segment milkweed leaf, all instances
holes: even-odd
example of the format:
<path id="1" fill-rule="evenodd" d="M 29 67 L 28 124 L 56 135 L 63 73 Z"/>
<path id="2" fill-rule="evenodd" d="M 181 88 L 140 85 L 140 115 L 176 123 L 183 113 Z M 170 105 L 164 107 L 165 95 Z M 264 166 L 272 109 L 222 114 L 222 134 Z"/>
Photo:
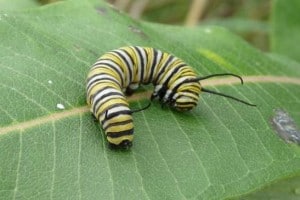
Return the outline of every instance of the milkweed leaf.
<path id="1" fill-rule="evenodd" d="M 292 119 L 296 127 L 300 126 L 299 64 L 277 56 L 262 53 L 225 29 L 212 26 L 189 28 L 161 25 L 133 20 L 103 3 L 94 7 L 86 1 L 65 1 L 25 11 L 0 13 L 0 95 L 0 197 L 4 199 L 174 199 L 222 199 L 233 198 L 253 191 L 278 180 L 298 174 L 300 170 L 300 154 L 298 145 L 281 140 L 270 121 L 277 109 L 283 110 Z M 160 107 L 157 101 L 148 109 L 134 114 L 135 134 L 134 144 L 130 151 L 112 151 L 108 147 L 100 125 L 93 120 L 85 101 L 85 78 L 90 67 L 100 55 L 109 50 L 129 45 L 151 46 L 173 54 L 187 62 L 202 76 L 217 73 L 229 72 L 241 75 L 245 81 L 244 85 L 232 79 L 215 79 L 202 83 L 206 87 L 237 96 L 258 105 L 256 109 L 227 99 L 203 93 L 198 107 L 190 112 L 183 113 Z M 132 108 L 137 109 L 142 107 L 148 99 L 151 88 L 143 87 L 140 92 L 129 98 Z"/>

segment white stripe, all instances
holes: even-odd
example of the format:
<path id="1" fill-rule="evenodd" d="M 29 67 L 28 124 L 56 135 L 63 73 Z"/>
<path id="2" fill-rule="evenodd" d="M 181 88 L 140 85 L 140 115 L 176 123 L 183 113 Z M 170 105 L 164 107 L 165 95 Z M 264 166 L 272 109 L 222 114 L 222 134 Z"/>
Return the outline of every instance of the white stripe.
<path id="1" fill-rule="evenodd" d="M 107 114 L 106 113 L 105 111 L 102 115 L 101 113 L 100 120 L 101 122 L 105 120 L 105 117 L 106 115 L 108 116 L 114 113 L 115 113 L 125 110 L 129 111 L 130 109 L 128 107 L 124 106 L 117 106 L 119 107 L 115 107 L 107 110 Z M 108 121 L 104 123 L 103 127 L 104 127 L 108 126 L 106 124 L 109 122 Z"/>
<path id="2" fill-rule="evenodd" d="M 98 68 L 102 68 L 113 69 L 111 68 L 106 64 L 109 64 L 115 67 L 117 70 L 122 76 L 121 78 L 123 79 L 123 83 L 124 81 L 124 74 L 121 69 L 120 66 L 109 60 L 98 60 L 95 64 L 97 65 L 93 67 L 92 67 L 90 71 L 92 71 L 94 69 Z"/>
<path id="3" fill-rule="evenodd" d="M 157 76 L 156 75 L 155 71 L 157 71 L 157 67 L 160 62 L 161 58 L 162 60 L 163 52 L 159 50 L 157 50 L 157 62 L 155 66 L 154 67 L 156 68 L 154 72 L 153 77 Z"/>
<path id="4" fill-rule="evenodd" d="M 162 87 L 162 85 L 155 85 L 154 92 L 153 90 L 153 94 L 155 97 L 158 93 L 158 92 Z"/>
<path id="5" fill-rule="evenodd" d="M 141 68 L 143 67 L 144 71 L 144 75 L 145 73 L 147 74 L 146 68 L 147 62 L 147 58 L 146 53 L 144 49 L 145 48 L 140 47 L 136 47 L 140 50 L 141 53 L 144 65 L 145 66 L 141 66 L 141 62 L 138 69 L 139 71 L 139 77 L 138 75 L 139 79 L 139 82 L 143 82 L 144 78 L 145 77 L 140 77 L 142 76 L 141 72 L 142 72 Z"/>
<path id="6" fill-rule="evenodd" d="M 125 51 L 128 52 L 124 49 L 119 49 L 121 50 L 115 50 L 124 56 L 126 60 L 129 64 L 128 68 L 129 66 L 132 71 L 133 69 L 132 68 L 134 63 L 132 61 L 130 55 L 129 57 L 127 53 L 125 53 Z"/>
<path id="7" fill-rule="evenodd" d="M 165 82 L 169 77 L 170 76 L 171 76 L 176 67 L 184 63 L 179 62 L 179 63 L 171 68 L 167 67 L 170 68 L 166 70 L 168 71 L 165 71 L 165 72 L 166 75 L 161 77 L 164 77 L 162 81 L 159 82 L 161 83 L 165 83 Z M 179 71 L 177 71 L 177 74 L 181 73 L 181 71 L 183 68 L 179 69 Z M 173 63 L 171 62 L 169 66 Z M 169 84 L 171 82 L 171 78 L 170 80 Z"/>
<path id="8" fill-rule="evenodd" d="M 96 96 L 93 100 L 93 101 L 92 105 L 95 106 L 96 106 L 97 110 L 98 110 L 97 106 L 103 104 L 107 101 L 112 98 L 122 98 L 123 95 L 121 93 L 117 95 L 110 95 L 104 98 L 100 95 L 96 95 Z M 97 105 L 94 104 L 97 102 Z M 99 100 L 98 102 L 96 101 Z"/>
<path id="9" fill-rule="evenodd" d="M 175 81 L 173 82 L 170 88 L 171 89 L 175 88 L 177 86 L 183 82 L 184 81 L 188 79 L 191 79 L 196 77 L 190 76 L 185 76 L 180 78 L 179 78 Z"/>
<path id="10" fill-rule="evenodd" d="M 118 90 L 113 88 L 107 88 L 103 90 L 99 92 L 98 91 L 94 98 L 93 103 L 97 101 L 96 100 L 102 97 L 107 94 L 111 93 L 112 92 L 117 92 L 121 95 L 124 95 L 121 93 L 122 92 Z"/>
<path id="11" fill-rule="evenodd" d="M 114 89 L 105 89 L 104 91 L 100 92 L 98 92 L 94 98 L 92 100 L 92 105 L 93 109 L 97 111 L 101 105 L 102 104 L 109 100 L 109 99 L 117 97 L 117 98 L 121 98 L 123 97 L 123 93 L 122 95 L 121 91 Z M 103 95 L 110 93 L 112 92 L 116 92 L 119 94 L 117 95 L 110 95 L 104 98 L 103 99 Z M 96 103 L 99 99 L 99 101 L 96 105 Z M 94 113 L 95 115 L 97 114 L 95 113 Z"/>
<path id="12" fill-rule="evenodd" d="M 165 60 L 166 61 L 162 63 L 161 66 L 160 70 L 157 72 L 156 78 L 159 78 L 157 77 L 160 72 L 161 72 L 163 68 L 165 69 L 164 73 L 161 75 L 160 79 L 163 78 L 164 74 L 169 71 L 171 70 L 169 69 L 168 69 L 170 65 L 173 65 L 171 64 L 179 58 L 173 57 L 169 63 L 166 67 L 164 67 L 166 64 L 168 60 L 171 55 L 168 55 L 168 58 Z M 161 81 L 159 80 L 157 80 L 157 83 L 161 83 Z"/>
<path id="13" fill-rule="evenodd" d="M 173 90 L 170 90 L 168 89 L 165 94 L 164 99 L 163 97 L 164 102 L 165 100 L 166 102 L 169 97 L 172 91 Z"/>
<path id="14" fill-rule="evenodd" d="M 103 74 L 100 74 L 96 76 L 91 79 L 87 82 L 87 89 L 88 93 L 89 91 L 92 86 L 92 85 L 97 84 L 101 81 L 102 77 L 103 79 L 107 78 L 115 80 L 117 83 L 118 81 L 118 80 L 112 76 Z M 98 81 L 97 81 L 92 84 L 93 81 L 97 80 L 98 78 Z"/>
<path id="15" fill-rule="evenodd" d="M 138 69 L 136 69 L 137 71 L 137 75 L 134 77 L 135 81 L 139 82 L 140 84 L 141 69 L 140 71 L 141 67 L 141 62 L 140 57 L 137 51 L 134 47 L 131 47 L 134 53 L 136 58 L 137 58 L 137 63 L 135 63 L 135 67 Z"/>
<path id="16" fill-rule="evenodd" d="M 150 83 L 154 80 L 156 79 L 158 72 L 159 68 L 158 70 L 158 66 L 162 58 L 163 54 L 163 52 L 159 50 L 155 50 L 157 51 L 156 62 L 156 66 L 155 64 L 154 69 L 150 69 L 148 76 L 149 75 L 148 79 L 149 77 L 150 79 L 150 71 L 153 71 L 152 79 L 147 81 L 151 82 Z"/>
<path id="17" fill-rule="evenodd" d="M 111 52 L 113 54 L 117 57 L 119 57 L 120 61 L 122 62 L 122 66 L 119 66 L 119 68 L 123 68 L 124 70 L 125 74 L 126 72 L 125 77 L 123 72 L 120 73 L 123 74 L 123 83 L 125 84 L 124 87 L 127 87 L 128 86 L 130 82 L 129 77 L 129 70 L 125 70 L 124 68 L 127 66 L 125 61 L 124 61 L 122 57 L 121 57 L 116 53 L 117 52 L 125 56 L 126 61 L 127 60 L 126 55 L 123 51 L 118 49 L 119 50 L 115 50 L 116 52 Z M 130 61 L 129 63 L 131 63 Z"/>

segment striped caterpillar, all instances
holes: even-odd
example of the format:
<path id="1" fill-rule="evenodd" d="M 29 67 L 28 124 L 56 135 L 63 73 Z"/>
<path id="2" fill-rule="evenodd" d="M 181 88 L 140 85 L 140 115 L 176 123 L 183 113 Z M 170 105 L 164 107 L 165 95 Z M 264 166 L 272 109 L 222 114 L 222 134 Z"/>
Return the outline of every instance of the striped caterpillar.
<path id="1" fill-rule="evenodd" d="M 106 134 L 107 139 L 111 147 L 126 149 L 130 148 L 132 144 L 134 129 L 132 113 L 148 108 L 150 104 L 146 107 L 135 111 L 130 110 L 129 106 L 123 91 L 127 94 L 132 94 L 135 89 L 141 84 L 147 84 L 152 83 L 154 86 L 154 90 L 151 96 L 151 100 L 158 98 L 163 105 L 168 105 L 180 111 L 190 110 L 196 106 L 198 102 L 200 92 L 207 92 L 229 98 L 251 106 L 256 106 L 249 103 L 231 96 L 214 91 L 209 90 L 201 87 L 200 82 L 202 80 L 218 76 L 233 76 L 239 78 L 242 84 L 243 80 L 240 76 L 230 73 L 214 74 L 203 77 L 198 77 L 194 70 L 183 61 L 172 55 L 153 48 L 133 46 L 129 46 L 113 50 L 106 53 L 100 57 L 90 70 L 87 77 L 87 102 L 93 114 L 100 122 Z"/>

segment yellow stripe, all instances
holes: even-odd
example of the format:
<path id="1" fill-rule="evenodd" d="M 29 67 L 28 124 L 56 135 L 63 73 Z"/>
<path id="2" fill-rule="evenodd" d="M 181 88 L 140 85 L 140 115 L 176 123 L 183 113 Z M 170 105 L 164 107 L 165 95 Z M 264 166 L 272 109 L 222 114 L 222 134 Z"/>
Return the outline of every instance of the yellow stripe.
<path id="1" fill-rule="evenodd" d="M 103 112 L 105 110 L 111 107 L 116 104 L 126 104 L 124 105 L 128 106 L 128 104 L 126 100 L 122 98 L 118 98 L 120 99 L 110 99 L 104 103 L 100 105 L 99 109 L 96 112 L 96 116 L 100 116 L 98 115 Z"/>
<path id="2" fill-rule="evenodd" d="M 147 61 L 145 71 L 144 69 L 144 74 L 143 81 L 144 79 L 146 83 L 147 82 L 149 78 L 150 70 L 151 67 L 153 62 L 153 56 L 154 56 L 153 52 L 153 48 L 145 47 L 147 48 L 144 48 L 146 52 L 147 57 Z"/>
<path id="3" fill-rule="evenodd" d="M 195 94 L 191 93 L 184 92 L 184 94 L 183 95 L 188 98 L 192 98 L 197 99 L 199 98 L 199 95 L 196 96 Z M 177 100 L 178 100 L 178 99 L 177 98 Z"/>
<path id="4" fill-rule="evenodd" d="M 133 135 L 127 135 L 125 136 L 124 136 L 116 138 L 107 137 L 107 140 L 111 143 L 117 145 L 119 145 L 122 141 L 127 140 L 132 141 L 133 139 Z"/>
<path id="5" fill-rule="evenodd" d="M 132 82 L 140 82 L 140 80 L 138 78 L 138 70 L 140 70 L 138 66 L 136 65 L 138 65 L 138 61 L 137 56 L 135 50 L 130 47 L 122 47 L 124 48 L 120 48 L 126 51 L 129 55 L 133 61 L 133 75 L 132 79 L 133 78 Z"/>
<path id="6" fill-rule="evenodd" d="M 100 57 L 102 58 L 99 59 L 109 59 L 114 61 L 117 65 L 122 66 L 123 64 L 120 57 L 119 56 L 114 54 L 114 52 L 109 52 L 107 53 Z"/>
<path id="7" fill-rule="evenodd" d="M 129 71 L 127 67 L 126 68 L 126 64 L 124 61 L 124 64 L 121 57 L 120 57 L 116 54 L 113 53 L 115 52 L 111 52 L 108 54 L 108 58 L 109 58 L 116 62 L 119 67 L 120 67 L 122 72 L 123 72 L 123 76 L 125 81 L 124 84 L 128 82 L 128 78 L 130 77 L 127 77 L 127 74 L 129 74 Z M 107 58 L 105 56 L 105 54 L 103 58 Z"/>
<path id="8" fill-rule="evenodd" d="M 158 76 L 158 72 L 160 71 L 162 66 L 164 65 L 162 64 L 166 64 L 165 63 L 171 55 L 167 53 L 164 53 L 163 51 L 161 62 L 157 65 L 156 70 L 154 73 L 154 76 L 152 77 L 157 77 Z M 157 81 L 159 81 L 158 79 Z"/>
<path id="9" fill-rule="evenodd" d="M 122 125 L 120 125 L 112 126 L 106 129 L 106 132 L 117 132 L 129 130 L 133 129 L 133 127 L 134 127 L 132 122 L 130 122 L 130 123 Z M 119 121 L 121 121 L 120 119 Z"/>
<path id="10" fill-rule="evenodd" d="M 92 87 L 91 88 L 88 93 L 87 95 L 88 103 L 91 104 L 95 95 L 101 90 L 106 87 L 109 86 L 119 91 L 121 89 L 114 83 L 108 83 L 106 84 L 97 84 Z"/>
<path id="11" fill-rule="evenodd" d="M 106 122 L 106 123 L 110 123 L 109 124 L 123 121 L 132 120 L 132 116 L 131 115 L 127 115 L 123 114 L 125 115 L 119 115 L 119 117 L 117 118 L 113 118 Z"/>
<path id="12" fill-rule="evenodd" d="M 192 83 L 184 85 L 181 87 L 180 87 L 178 91 L 189 90 L 191 90 L 192 91 L 200 94 L 201 90 L 201 86 L 197 83 L 193 83 L 191 84 Z"/>
<path id="13" fill-rule="evenodd" d="M 87 77 L 87 79 L 88 79 L 93 76 L 101 73 L 104 73 L 113 77 L 117 79 L 117 80 L 121 85 L 121 80 L 117 72 L 111 69 L 107 66 L 105 65 L 101 65 L 101 68 L 96 68 L 90 71 Z"/>

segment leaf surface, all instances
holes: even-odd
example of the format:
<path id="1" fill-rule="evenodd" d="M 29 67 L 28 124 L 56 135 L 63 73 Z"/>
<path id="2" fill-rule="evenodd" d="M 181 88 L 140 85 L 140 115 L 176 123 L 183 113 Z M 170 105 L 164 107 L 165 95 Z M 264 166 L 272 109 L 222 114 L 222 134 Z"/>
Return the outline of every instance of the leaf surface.
<path id="1" fill-rule="evenodd" d="M 39 6 L 39 5 L 38 1 L 28 0 L 0 0 L 0 10 L 19 10 L 24 9 L 31 8 Z"/>
<path id="2" fill-rule="evenodd" d="M 222 28 L 207 26 L 196 28 L 185 28 L 161 25 L 135 21 L 102 3 L 95 8 L 86 1 L 66 1 L 28 11 L 1 13 L 0 28 L 1 43 L 0 54 L 0 143 L 1 159 L 0 178 L 0 196 L 6 199 L 47 199 L 51 198 L 62 199 L 158 199 L 222 199 L 234 197 L 253 191 L 267 184 L 300 173 L 300 147 L 280 139 L 270 121 L 276 114 L 276 109 L 281 109 L 287 112 L 299 128 L 300 123 L 299 64 L 274 55 L 267 55 L 253 48 L 239 38 Z M 128 45 L 151 46 L 171 53 L 183 59 L 195 69 L 200 76 L 216 73 L 229 72 L 240 74 L 247 80 L 243 86 L 231 79 L 212 80 L 202 83 L 205 87 L 224 92 L 257 104 L 257 108 L 249 107 L 214 95 L 202 94 L 198 107 L 190 112 L 182 113 L 166 108 L 162 109 L 157 101 L 148 110 L 134 114 L 135 136 L 133 148 L 127 152 L 113 151 L 109 149 L 100 126 L 93 119 L 85 103 L 85 78 L 90 67 L 100 55 L 109 50 Z M 145 86 L 141 92 L 130 98 L 131 108 L 140 108 L 148 102 L 149 92 Z M 65 110 L 58 109 L 57 104 L 64 104 Z"/>

